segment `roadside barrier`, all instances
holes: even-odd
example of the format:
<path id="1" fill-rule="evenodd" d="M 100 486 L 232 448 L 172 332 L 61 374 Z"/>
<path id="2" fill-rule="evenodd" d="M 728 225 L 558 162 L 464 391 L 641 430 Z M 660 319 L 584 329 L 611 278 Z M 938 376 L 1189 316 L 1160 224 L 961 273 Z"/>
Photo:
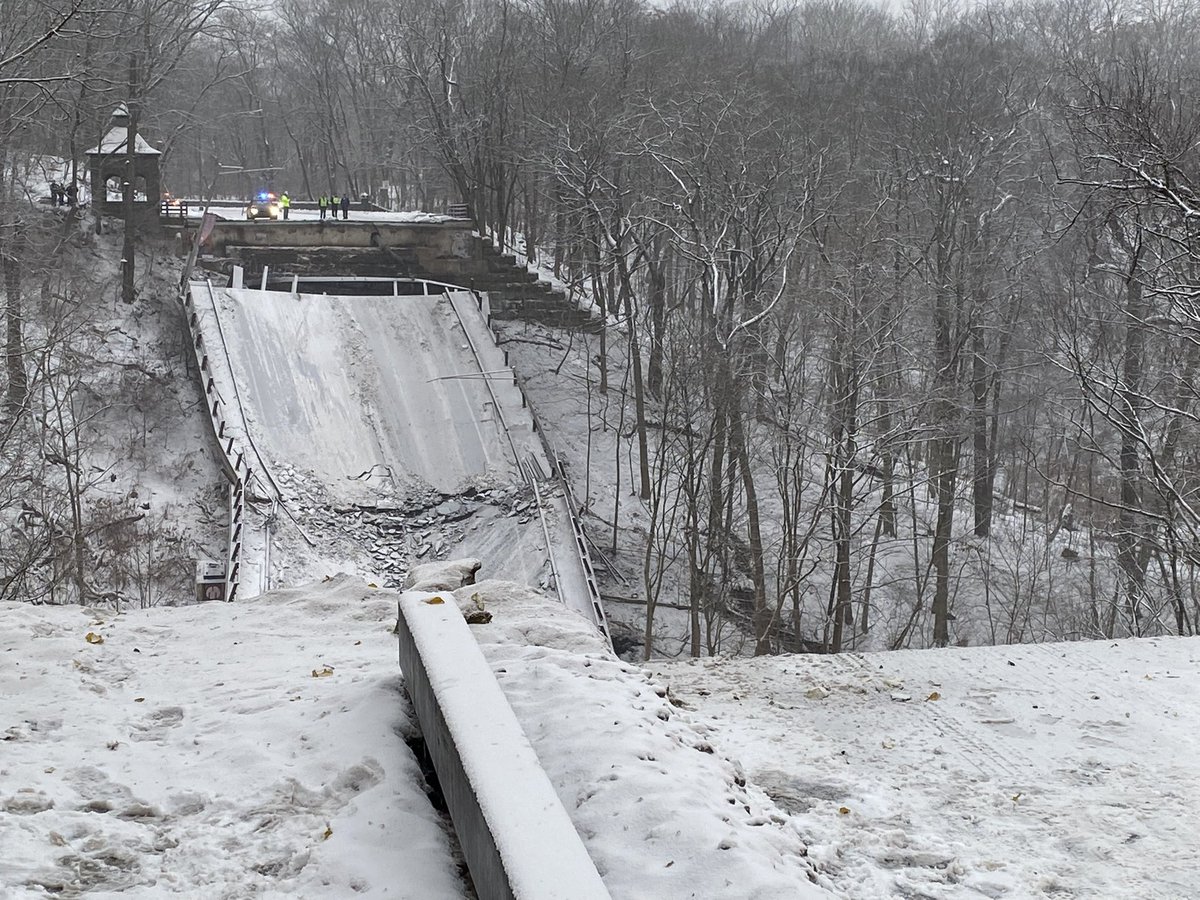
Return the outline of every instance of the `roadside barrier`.
<path id="1" fill-rule="evenodd" d="M 407 592 L 401 596 L 398 605 L 399 660 L 410 697 L 479 900 L 609 900 L 610 896 L 594 864 L 452 596 Z"/>
<path id="2" fill-rule="evenodd" d="M 230 432 L 225 404 L 215 383 L 209 352 L 204 340 L 190 280 L 181 287 L 181 299 L 191 339 L 191 344 L 207 401 L 208 419 L 212 434 L 220 450 L 219 463 L 229 483 L 228 496 L 228 526 L 223 599 L 230 602 L 236 598 L 240 580 L 242 549 L 245 527 L 246 492 L 252 473 L 244 451 L 237 447 Z M 209 299 L 215 306 L 211 285 L 208 285 Z"/>

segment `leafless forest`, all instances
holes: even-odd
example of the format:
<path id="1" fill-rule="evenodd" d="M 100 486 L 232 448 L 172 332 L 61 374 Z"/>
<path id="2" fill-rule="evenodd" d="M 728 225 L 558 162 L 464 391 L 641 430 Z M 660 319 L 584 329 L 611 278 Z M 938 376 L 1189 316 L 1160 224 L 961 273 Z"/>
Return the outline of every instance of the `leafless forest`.
<path id="1" fill-rule="evenodd" d="M 681 651 L 698 655 L 726 648 L 737 630 L 755 652 L 1088 638 L 1196 631 L 1198 540 L 1200 200 L 1200 3 L 1068 1 L 957 6 L 920 1 L 889 12 L 851 1 L 651 5 L 637 0 L 281 0 L 258 7 L 221 0 L 52 0 L 38 5 L 0 0 L 0 155 L 9 176 L 0 223 L 7 292 L 5 398 L 11 436 L 36 368 L 22 341 L 21 274 L 49 255 L 23 224 L 36 217 L 11 178 L 48 155 L 80 161 L 118 102 L 127 102 L 143 133 L 165 152 L 165 185 L 178 196 L 243 195 L 265 181 L 302 199 L 330 190 L 415 210 L 468 202 L 481 229 L 542 265 L 604 312 L 592 389 L 627 399 L 629 447 L 614 456 L 644 513 L 636 592 L 681 614 Z M 647 615 L 647 648 L 659 619 Z"/>

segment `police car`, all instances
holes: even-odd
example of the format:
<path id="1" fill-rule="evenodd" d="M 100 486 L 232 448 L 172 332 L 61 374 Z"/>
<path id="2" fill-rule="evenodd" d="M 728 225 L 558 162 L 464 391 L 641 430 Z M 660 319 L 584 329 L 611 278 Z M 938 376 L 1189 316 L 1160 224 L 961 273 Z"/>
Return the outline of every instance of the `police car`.
<path id="1" fill-rule="evenodd" d="M 281 207 L 277 195 L 270 192 L 260 192 L 246 208 L 246 218 L 250 220 L 265 219 L 278 220 L 281 215 Z"/>

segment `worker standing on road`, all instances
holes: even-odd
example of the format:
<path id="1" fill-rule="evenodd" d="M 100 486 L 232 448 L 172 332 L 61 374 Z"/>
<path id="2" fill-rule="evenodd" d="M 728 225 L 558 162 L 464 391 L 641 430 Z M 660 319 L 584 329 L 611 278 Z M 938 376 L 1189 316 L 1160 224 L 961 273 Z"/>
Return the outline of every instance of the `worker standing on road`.
<path id="1" fill-rule="evenodd" d="M 289 219 L 290 202 L 291 204 L 289 193 L 285 191 L 281 193 L 280 204 L 282 212 L 282 217 L 285 221 Z"/>
<path id="2" fill-rule="evenodd" d="M 342 194 L 340 201 L 340 205 L 343 220 L 349 219 L 348 218 L 350 203 L 350 198 L 348 194 Z"/>
<path id="3" fill-rule="evenodd" d="M 318 198 L 319 217 L 322 221 L 326 219 L 328 203 L 328 199 L 325 194 L 322 193 Z"/>

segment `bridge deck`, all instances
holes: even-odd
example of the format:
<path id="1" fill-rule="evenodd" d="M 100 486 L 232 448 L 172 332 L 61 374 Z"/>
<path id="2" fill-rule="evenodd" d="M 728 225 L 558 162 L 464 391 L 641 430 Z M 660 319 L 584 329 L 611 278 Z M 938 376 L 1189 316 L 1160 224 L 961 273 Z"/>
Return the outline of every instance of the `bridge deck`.
<path id="1" fill-rule="evenodd" d="M 226 288 L 213 290 L 221 327 L 211 312 L 200 317 L 208 347 L 227 346 L 229 370 L 223 396 L 234 398 L 233 381 L 263 466 L 292 470 L 323 493 L 329 506 L 398 506 L 431 490 L 456 495 L 471 487 L 522 484 L 527 470 L 546 473 L 552 470 L 511 373 L 470 301 L 448 295 L 331 296 Z M 564 602 L 593 620 L 586 573 L 575 549 L 569 515 L 562 494 L 547 483 L 539 489 L 549 525 L 528 514 L 513 517 L 488 511 L 455 552 L 483 559 L 487 575 L 537 585 L 552 571 Z"/>

